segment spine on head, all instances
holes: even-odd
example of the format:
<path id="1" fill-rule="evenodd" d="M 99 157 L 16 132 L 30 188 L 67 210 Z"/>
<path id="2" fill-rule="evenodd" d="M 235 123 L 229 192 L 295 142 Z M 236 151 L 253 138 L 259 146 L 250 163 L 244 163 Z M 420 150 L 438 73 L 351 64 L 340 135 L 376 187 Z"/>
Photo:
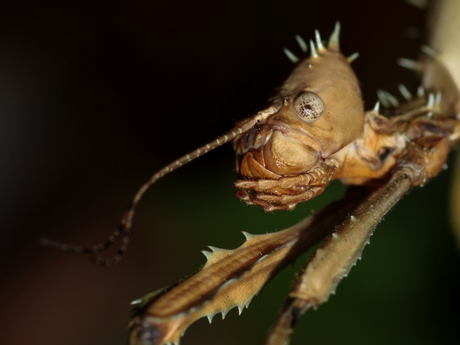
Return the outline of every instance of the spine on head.
<path id="1" fill-rule="evenodd" d="M 341 54 L 339 41 L 340 31 L 340 24 L 337 22 L 327 44 L 323 43 L 319 31 L 315 30 L 315 42 L 310 41 L 310 56 L 298 64 L 291 74 L 283 84 L 279 93 L 274 99 L 284 100 L 294 97 L 301 92 L 313 92 L 321 99 L 325 106 L 323 113 L 315 122 L 308 125 L 310 133 L 313 137 L 321 138 L 323 144 L 321 148 L 323 158 L 328 156 L 354 140 L 361 131 L 363 126 L 364 110 L 359 83 L 350 65 L 360 54 L 354 53 L 348 58 Z"/>
<path id="2" fill-rule="evenodd" d="M 233 141 L 237 156 L 237 172 L 241 178 L 234 186 L 251 191 L 238 191 L 237 196 L 246 203 L 260 205 L 267 211 L 292 209 L 297 203 L 309 200 L 322 192 L 331 179 L 337 167 L 336 163 L 326 159 L 363 135 L 364 110 L 359 83 L 350 64 L 359 54 L 354 54 L 348 58 L 341 54 L 339 40 L 341 26 L 338 22 L 327 44 L 323 43 L 319 31 L 315 30 L 315 40 L 309 42 L 310 55 L 302 61 L 289 50 L 284 50 L 289 59 L 297 65 L 276 94 L 271 100 L 272 104 L 280 106 L 278 111 L 257 124 L 255 128 Z M 299 35 L 295 37 L 302 51 L 307 51 L 308 45 Z"/>

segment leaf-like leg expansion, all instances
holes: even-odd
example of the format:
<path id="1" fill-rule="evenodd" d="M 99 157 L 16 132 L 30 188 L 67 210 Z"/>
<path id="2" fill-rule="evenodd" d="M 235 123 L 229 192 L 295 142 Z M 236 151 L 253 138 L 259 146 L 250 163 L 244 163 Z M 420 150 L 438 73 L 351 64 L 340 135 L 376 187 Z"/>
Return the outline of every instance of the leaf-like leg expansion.
<path id="1" fill-rule="evenodd" d="M 302 271 L 290 292 L 284 308 L 265 344 L 267 345 L 288 344 L 295 324 L 296 320 L 311 307 L 315 308 L 327 301 L 330 295 L 334 293 L 339 282 L 345 277 L 360 258 L 363 250 L 375 228 L 385 214 L 408 192 L 412 186 L 417 185 L 423 180 L 423 170 L 420 166 L 404 160 L 397 169 L 388 183 L 373 197 L 359 205 L 322 247 L 318 249 Z"/>
<path id="2" fill-rule="evenodd" d="M 331 234 L 335 226 L 358 204 L 369 197 L 368 188 L 354 188 L 343 200 L 333 203 L 286 230 L 270 234 L 260 235 L 251 235 L 245 232 L 246 242 L 235 250 L 212 248 L 213 253 L 206 251 L 207 262 L 199 272 L 175 287 L 154 296 L 152 300 L 144 304 L 130 324 L 130 345 L 159 345 L 178 342 L 182 333 L 199 318 L 206 317 L 211 320 L 215 314 L 221 313 L 224 317 L 231 308 L 238 307 L 241 311 L 262 288 L 276 273 L 298 257 L 298 255 Z"/>

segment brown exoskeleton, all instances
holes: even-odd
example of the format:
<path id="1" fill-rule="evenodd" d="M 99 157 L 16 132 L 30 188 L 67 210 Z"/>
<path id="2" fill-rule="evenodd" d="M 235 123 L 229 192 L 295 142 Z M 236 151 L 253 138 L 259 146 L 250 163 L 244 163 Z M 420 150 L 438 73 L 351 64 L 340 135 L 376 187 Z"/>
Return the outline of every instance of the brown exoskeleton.
<path id="1" fill-rule="evenodd" d="M 365 114 L 358 81 L 350 65 L 352 59 L 344 57 L 339 50 L 338 35 L 338 26 L 325 48 L 319 35 L 316 30 L 316 45 L 311 41 L 312 55 L 300 63 L 281 87 L 277 95 L 272 98 L 272 108 L 277 110 L 248 132 L 237 137 L 234 141 L 234 146 L 237 156 L 237 172 L 243 179 L 235 183 L 235 187 L 252 190 L 254 196 L 242 191 L 237 193 L 238 197 L 250 204 L 261 205 L 266 212 L 281 209 L 292 209 L 297 203 L 308 200 L 320 194 L 332 179 L 341 178 L 352 184 L 364 184 L 367 180 L 383 177 L 395 163 L 395 159 L 404 147 L 405 143 L 401 135 L 395 135 L 377 111 Z"/>
<path id="2" fill-rule="evenodd" d="M 118 228 L 106 242 L 89 249 L 44 240 L 45 245 L 76 253 L 94 254 L 104 250 L 123 235 L 123 242 L 115 258 L 95 260 L 97 264 L 110 265 L 118 261 L 126 250 L 135 208 L 145 191 L 160 178 L 196 158 L 225 143 L 232 141 L 237 155 L 237 172 L 240 178 L 235 184 L 239 198 L 247 203 L 262 206 L 265 211 L 286 210 L 321 193 L 331 180 L 340 179 L 348 184 L 371 186 L 354 191 L 344 200 L 333 204 L 290 228 L 273 234 L 255 235 L 244 233 L 247 241 L 234 251 L 210 247 L 211 251 L 202 251 L 208 261 L 197 274 L 175 286 L 160 290 L 133 303 L 138 306 L 130 327 L 130 344 L 147 345 L 179 343 L 180 337 L 190 324 L 202 317 L 213 318 L 218 312 L 224 317 L 230 309 L 237 307 L 240 312 L 276 273 L 300 254 L 325 238 L 329 238 L 315 253 L 292 288 L 282 314 L 266 344 L 285 343 L 297 318 L 307 310 L 325 302 L 359 257 L 375 226 L 389 209 L 413 186 L 422 184 L 441 171 L 448 153 L 459 138 L 460 126 L 454 109 L 459 97 L 447 93 L 447 102 L 441 102 L 441 93 L 426 95 L 422 92 L 414 99 L 406 94 L 407 103 L 393 111 L 392 117 L 379 114 L 379 104 L 365 113 L 359 84 L 350 64 L 356 56 L 345 57 L 339 50 L 339 25 L 336 25 L 326 47 L 316 31 L 316 43 L 310 42 L 311 55 L 299 64 L 271 100 L 268 108 L 237 124 L 232 131 L 186 155 L 157 172 L 137 193 L 130 204 Z M 442 65 L 434 56 L 424 65 L 442 69 Z M 391 96 L 382 94 L 382 102 L 392 102 Z M 435 78 L 432 82 L 433 91 L 439 92 Z M 306 43 L 298 37 L 301 48 L 306 51 Z"/>
<path id="3" fill-rule="evenodd" d="M 206 317 L 210 320 L 219 312 L 223 318 L 230 309 L 237 307 L 240 313 L 270 278 L 295 257 L 328 234 L 330 238 L 315 254 L 291 291 L 284 310 L 267 343 L 278 344 L 285 342 L 297 317 L 311 307 L 316 307 L 325 302 L 359 257 L 375 225 L 394 203 L 412 186 L 421 184 L 441 171 L 449 151 L 456 141 L 460 129 L 456 118 L 433 115 L 440 112 L 440 96 L 429 95 L 427 101 L 424 95 L 410 101 L 390 118 L 379 114 L 379 103 L 371 111 L 365 112 L 357 79 L 349 65 L 354 57 L 347 58 L 340 53 L 338 40 L 339 30 L 338 24 L 325 47 L 316 31 L 316 43 L 310 42 L 311 56 L 300 63 L 281 87 L 268 108 L 238 125 L 237 129 L 257 119 L 253 126 L 236 136 L 233 142 L 237 157 L 237 171 L 241 179 L 234 184 L 239 190 L 236 195 L 248 204 L 260 205 L 267 211 L 293 208 L 296 204 L 310 199 L 321 193 L 330 181 L 337 178 L 349 184 L 363 185 L 376 183 L 378 188 L 388 180 L 387 186 L 380 191 L 375 187 L 371 194 L 357 195 L 333 205 L 284 231 L 265 235 L 252 235 L 245 233 L 246 242 L 234 251 L 211 247 L 211 252 L 203 251 L 207 259 L 206 265 L 195 275 L 172 289 L 163 290 L 136 302 L 138 310 L 130 325 L 130 344 L 159 344 L 178 343 L 181 335 L 189 325 L 199 318 Z M 349 219 L 335 231 L 331 230 L 350 212 Z M 301 47 L 307 46 L 298 38 Z"/>

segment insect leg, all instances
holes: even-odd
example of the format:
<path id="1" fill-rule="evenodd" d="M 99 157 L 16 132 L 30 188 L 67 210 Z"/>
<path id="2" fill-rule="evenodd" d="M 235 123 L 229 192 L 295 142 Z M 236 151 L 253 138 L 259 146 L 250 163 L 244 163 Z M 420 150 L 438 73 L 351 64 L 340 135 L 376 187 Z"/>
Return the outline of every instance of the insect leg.
<path id="1" fill-rule="evenodd" d="M 264 345 L 288 344 L 296 322 L 308 309 L 317 307 L 327 301 L 331 294 L 335 293 L 338 283 L 345 277 L 360 258 L 363 250 L 375 228 L 382 218 L 410 189 L 414 185 L 418 184 L 422 175 L 422 167 L 411 162 L 400 162 L 399 166 L 388 183 L 374 196 L 365 201 L 355 209 L 325 243 L 317 250 L 298 277 L 291 290 L 282 312 Z"/>

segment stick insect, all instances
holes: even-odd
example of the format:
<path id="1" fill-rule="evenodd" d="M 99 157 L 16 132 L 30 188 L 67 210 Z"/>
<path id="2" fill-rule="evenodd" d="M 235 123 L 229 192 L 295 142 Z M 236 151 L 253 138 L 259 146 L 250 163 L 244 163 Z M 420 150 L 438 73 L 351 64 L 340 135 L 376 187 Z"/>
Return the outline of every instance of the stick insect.
<path id="1" fill-rule="evenodd" d="M 272 106 L 236 126 L 234 130 L 174 162 L 157 173 L 137 194 L 124 217 L 121 225 L 108 241 L 90 250 L 78 247 L 67 247 L 68 252 L 96 253 L 105 249 L 122 235 L 124 242 L 115 257 L 108 260 L 96 259 L 96 263 L 110 265 L 118 261 L 126 250 L 134 208 L 147 187 L 166 174 L 222 144 L 232 140 L 239 156 L 237 169 L 242 179 L 235 184 L 241 191 L 236 195 L 246 203 L 260 205 L 267 211 L 293 208 L 297 203 L 319 195 L 332 178 L 341 178 L 352 184 L 363 185 L 372 180 L 382 181 L 369 190 L 360 190 L 347 205 L 334 204 L 338 217 L 353 213 L 336 233 L 324 229 L 333 229 L 338 220 L 324 215 L 332 213 L 323 211 L 287 231 L 284 239 L 281 233 L 271 236 L 267 244 L 262 244 L 267 237 L 253 237 L 246 233 L 247 245 L 233 252 L 211 248 L 214 254 L 205 251 L 208 262 L 201 272 L 226 262 L 228 256 L 238 257 L 244 248 L 259 254 L 236 268 L 237 273 L 221 278 L 222 282 L 208 290 L 199 291 L 188 300 L 184 296 L 190 294 L 186 282 L 170 290 L 165 290 L 140 302 L 142 311 L 131 324 L 131 344 L 178 343 L 180 335 L 191 321 L 200 317 L 212 318 L 219 311 L 224 316 L 233 306 L 242 310 L 261 286 L 249 291 L 246 284 L 240 301 L 231 300 L 219 305 L 219 295 L 232 289 L 241 293 L 235 286 L 244 281 L 250 272 L 258 270 L 258 265 L 276 265 L 265 275 L 268 280 L 278 269 L 278 263 L 293 255 L 290 248 L 298 243 L 306 228 L 317 229 L 319 237 L 330 236 L 324 247 L 319 249 L 302 276 L 309 277 L 316 260 L 328 257 L 331 243 L 347 237 L 349 232 L 357 231 L 353 224 L 364 224 L 364 230 L 372 229 L 393 204 L 413 186 L 422 184 L 442 170 L 448 152 L 456 142 L 458 134 L 456 118 L 449 113 L 456 96 L 445 95 L 427 81 L 432 90 L 420 91 L 415 98 L 401 90 L 408 102 L 406 108 L 397 106 L 389 94 L 381 94 L 381 101 L 398 108 L 391 117 L 382 116 L 378 104 L 363 117 L 353 117 L 353 113 L 364 114 L 358 84 L 351 71 L 344 72 L 348 85 L 333 84 L 327 91 L 339 85 L 338 90 L 351 90 L 352 96 L 342 96 L 336 89 L 335 96 L 346 99 L 352 114 L 335 114 L 340 119 L 352 120 L 351 123 L 340 123 L 339 127 L 345 129 L 343 141 L 330 143 L 324 128 L 320 135 L 309 132 L 309 143 L 287 133 L 301 121 L 314 123 L 328 113 L 328 96 L 310 84 L 301 88 L 295 79 L 306 71 L 293 73 L 293 87 L 273 101 Z M 286 304 L 285 312 L 267 343 L 280 343 L 283 331 L 290 331 L 286 324 L 292 325 L 308 308 L 317 306 L 325 301 L 336 285 L 336 280 L 344 276 L 366 242 L 352 241 L 360 245 L 344 261 L 344 266 L 334 273 L 322 297 L 304 297 L 302 280 L 298 281 Z M 316 69 L 315 63 L 327 60 L 331 51 L 339 52 L 339 30 L 337 25 L 326 49 L 318 32 L 314 42 L 310 43 L 310 60 L 301 63 L 302 69 Z M 305 147 L 300 164 L 296 156 L 289 160 L 282 160 L 292 152 Z M 308 236 L 297 250 L 302 251 L 319 239 Z M 297 112 L 297 121 L 291 121 L 283 109 L 293 109 Z M 372 205 L 381 205 L 381 213 L 373 214 L 367 212 Z M 354 57 L 345 58 L 341 54 L 336 63 L 349 64 Z M 173 305 L 179 297 L 186 299 L 183 305 Z M 319 143 L 310 142 L 312 137 L 325 139 Z M 45 242 L 49 246 L 62 248 L 61 244 Z M 437 55 L 430 51 L 429 57 L 436 62 Z M 449 110 L 442 110 L 446 96 Z M 264 165 L 272 174 L 262 171 L 259 165 Z M 256 151 L 267 147 L 270 152 L 258 153 Z M 367 239 L 370 233 L 360 235 L 360 240 Z M 399 194 L 389 193 L 388 189 L 398 190 Z M 272 128 L 262 126 L 271 121 Z M 195 299 L 203 299 L 203 304 L 197 303 Z M 199 284 L 193 281 L 198 274 L 188 284 Z M 307 46 L 299 39 L 303 49 Z M 277 235 L 281 239 L 271 242 Z M 177 309 L 175 313 L 166 309 Z M 260 155 L 250 161 L 256 154 Z"/>

